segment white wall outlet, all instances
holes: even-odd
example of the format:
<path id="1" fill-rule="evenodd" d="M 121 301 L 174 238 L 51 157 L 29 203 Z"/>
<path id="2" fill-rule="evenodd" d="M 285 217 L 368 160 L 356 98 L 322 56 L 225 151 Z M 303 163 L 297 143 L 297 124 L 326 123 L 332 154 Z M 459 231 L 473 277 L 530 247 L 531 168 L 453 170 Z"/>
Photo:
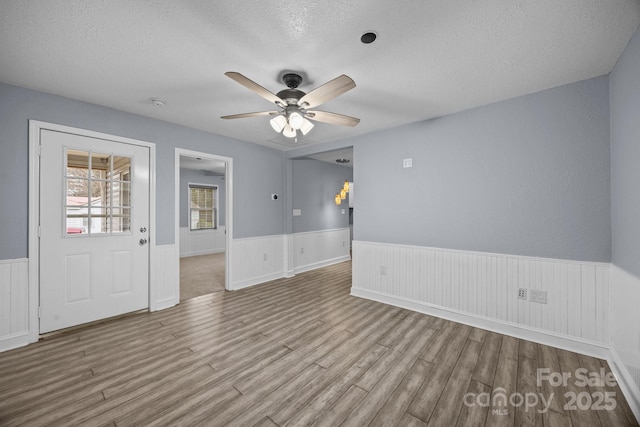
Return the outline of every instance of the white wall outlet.
<path id="1" fill-rule="evenodd" d="M 530 301 L 542 304 L 547 304 L 547 291 L 543 290 L 539 290 L 531 289 L 530 292 Z"/>
<path id="2" fill-rule="evenodd" d="M 386 275 L 387 271 L 386 270 L 386 266 L 382 265 L 384 266 L 380 266 L 380 274 L 382 275 Z"/>
<path id="3" fill-rule="evenodd" d="M 301 213 L 302 215 L 301 209 L 293 209 L 293 216 L 301 216 Z"/>
<path id="4" fill-rule="evenodd" d="M 519 288 L 518 291 L 517 298 L 520 299 L 526 300 L 527 298 L 527 289 L 525 288 Z"/>
<path id="5" fill-rule="evenodd" d="M 403 159 L 403 168 L 411 168 L 412 166 L 412 158 L 406 158 L 408 159 Z"/>
<path id="6" fill-rule="evenodd" d="M 304 248 L 300 248 L 300 254 L 304 254 Z"/>
<path id="7" fill-rule="evenodd" d="M 344 214 L 346 213 L 345 209 L 341 209 L 341 214 L 345 215 Z"/>

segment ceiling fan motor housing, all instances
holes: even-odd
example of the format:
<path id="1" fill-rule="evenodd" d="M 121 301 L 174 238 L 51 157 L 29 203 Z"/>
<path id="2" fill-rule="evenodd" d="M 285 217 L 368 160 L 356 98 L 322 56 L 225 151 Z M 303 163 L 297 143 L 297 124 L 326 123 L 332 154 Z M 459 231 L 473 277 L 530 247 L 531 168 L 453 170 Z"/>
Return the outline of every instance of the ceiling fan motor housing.
<path id="1" fill-rule="evenodd" d="M 286 73 L 288 74 L 284 74 L 282 78 L 285 85 L 291 89 L 295 89 L 300 85 L 302 81 L 302 77 L 298 74 L 294 73 Z"/>

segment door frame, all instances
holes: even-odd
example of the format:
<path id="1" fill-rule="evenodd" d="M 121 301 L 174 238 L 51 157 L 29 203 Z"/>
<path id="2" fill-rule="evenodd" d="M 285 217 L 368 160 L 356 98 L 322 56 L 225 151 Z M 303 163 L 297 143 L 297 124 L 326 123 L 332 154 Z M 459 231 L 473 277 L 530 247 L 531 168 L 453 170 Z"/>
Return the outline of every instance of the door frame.
<path id="1" fill-rule="evenodd" d="M 41 130 L 49 130 L 106 140 L 149 148 L 149 225 L 151 244 L 149 244 L 149 270 L 148 274 L 149 286 L 149 311 L 155 311 L 157 307 L 155 295 L 157 295 L 156 263 L 156 148 L 154 143 L 78 128 L 35 120 L 29 120 L 29 180 L 28 195 L 29 199 L 28 218 L 28 303 L 28 320 L 29 342 L 37 342 L 39 338 L 39 297 L 40 279 L 39 275 L 40 257 L 39 225 L 40 207 L 40 152 Z"/>
<path id="2" fill-rule="evenodd" d="M 225 288 L 227 290 L 233 290 L 232 273 L 232 252 L 233 230 L 233 158 L 202 152 L 175 147 L 175 174 L 174 204 L 175 210 L 174 214 L 175 246 L 176 268 L 178 272 L 178 286 L 177 299 L 176 303 L 179 303 L 179 291 L 180 283 L 179 279 L 180 253 L 180 156 L 193 157 L 198 157 L 203 159 L 220 161 L 225 163 L 225 190 L 226 195 L 225 208 Z"/>

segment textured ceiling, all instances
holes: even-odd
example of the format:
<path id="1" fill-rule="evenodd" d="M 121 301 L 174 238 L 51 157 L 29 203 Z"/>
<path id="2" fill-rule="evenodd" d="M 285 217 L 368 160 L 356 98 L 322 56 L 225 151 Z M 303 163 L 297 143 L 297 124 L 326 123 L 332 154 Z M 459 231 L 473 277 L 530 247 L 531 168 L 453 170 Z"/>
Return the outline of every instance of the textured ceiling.
<path id="1" fill-rule="evenodd" d="M 238 71 L 275 93 L 285 86 L 278 79 L 284 70 L 301 71 L 307 78 L 299 89 L 307 91 L 343 73 L 351 76 L 358 86 L 319 108 L 361 118 L 356 128 L 318 124 L 299 144 L 328 142 L 438 116 L 609 73 L 640 22 L 640 0 L 406 0 L 402 1 L 372 0 L 186 1 L 164 0 L 0 0 L 0 5 L 0 81 L 109 107 L 285 150 L 289 141 L 273 132 L 266 117 L 232 120 L 219 119 L 223 115 L 274 109 L 271 104 L 223 75 L 227 71 Z M 368 46 L 361 43 L 360 36 L 370 29 L 378 33 L 378 40 Z M 158 108 L 149 103 L 150 96 L 165 99 L 168 105 Z"/>

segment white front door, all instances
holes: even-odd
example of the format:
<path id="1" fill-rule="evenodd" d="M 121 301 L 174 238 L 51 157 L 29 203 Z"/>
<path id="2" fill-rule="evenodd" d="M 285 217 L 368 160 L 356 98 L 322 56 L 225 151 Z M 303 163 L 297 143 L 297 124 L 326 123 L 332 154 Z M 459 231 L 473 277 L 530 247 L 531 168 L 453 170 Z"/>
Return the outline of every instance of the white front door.
<path id="1" fill-rule="evenodd" d="M 40 334 L 145 308 L 149 305 L 149 148 L 68 133 L 42 129 L 41 133 L 40 194 Z"/>

